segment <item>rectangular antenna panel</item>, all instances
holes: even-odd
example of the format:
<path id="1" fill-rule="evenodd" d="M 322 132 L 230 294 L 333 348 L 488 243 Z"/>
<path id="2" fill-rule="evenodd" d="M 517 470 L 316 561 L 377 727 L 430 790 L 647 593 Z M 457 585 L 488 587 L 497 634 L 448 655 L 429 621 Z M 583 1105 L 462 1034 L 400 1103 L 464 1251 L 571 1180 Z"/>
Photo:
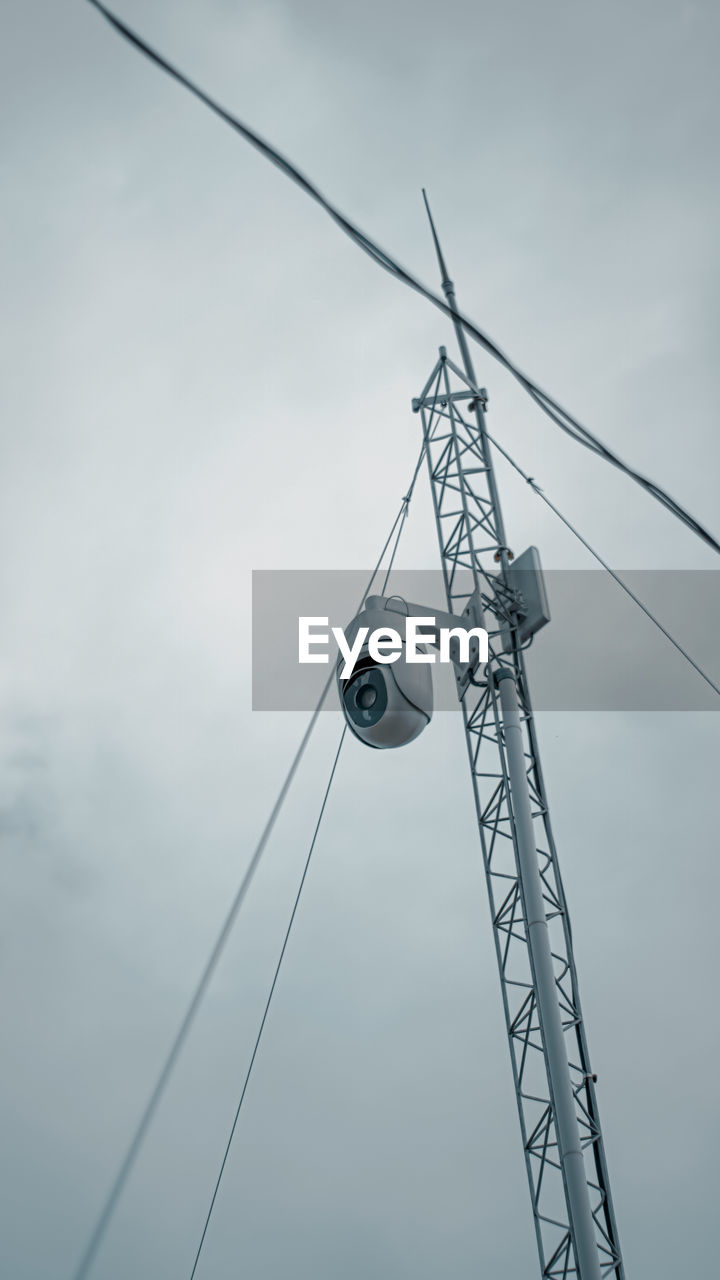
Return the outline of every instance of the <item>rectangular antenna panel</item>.
<path id="1" fill-rule="evenodd" d="M 518 621 L 518 637 L 521 644 L 525 643 L 528 639 L 549 622 L 551 617 L 539 554 L 536 547 L 531 546 L 510 565 L 507 572 L 507 585 L 517 594 L 518 606 L 516 613 Z M 502 627 L 503 648 L 507 653 L 511 647 L 510 628 Z"/>

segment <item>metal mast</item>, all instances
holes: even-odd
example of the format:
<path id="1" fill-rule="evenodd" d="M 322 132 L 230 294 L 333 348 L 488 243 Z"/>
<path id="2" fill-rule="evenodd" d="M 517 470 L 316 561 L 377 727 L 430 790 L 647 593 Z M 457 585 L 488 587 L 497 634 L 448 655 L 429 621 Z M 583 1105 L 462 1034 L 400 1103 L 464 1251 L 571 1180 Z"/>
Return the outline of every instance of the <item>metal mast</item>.
<path id="1" fill-rule="evenodd" d="M 456 366 L 441 347 L 439 359 L 413 409 L 421 415 L 449 611 L 461 616 L 473 592 L 479 590 L 491 643 L 486 681 L 466 687 L 462 706 L 525 1157 L 543 1278 L 624 1279 L 595 1091 L 580 1004 L 569 917 L 550 822 L 523 654 L 518 639 L 508 549 L 485 422 L 486 392 L 478 387 L 464 331 L 455 321 L 463 368 Z M 444 295 L 455 313 L 457 304 L 424 192 L 441 273 Z"/>

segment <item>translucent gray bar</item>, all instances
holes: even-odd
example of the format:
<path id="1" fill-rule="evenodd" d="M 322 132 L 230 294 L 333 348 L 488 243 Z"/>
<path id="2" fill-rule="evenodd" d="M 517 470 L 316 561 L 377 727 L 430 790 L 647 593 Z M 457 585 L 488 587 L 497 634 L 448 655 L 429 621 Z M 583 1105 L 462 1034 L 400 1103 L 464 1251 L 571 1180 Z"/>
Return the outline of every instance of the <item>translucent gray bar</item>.
<path id="1" fill-rule="evenodd" d="M 601 571 L 545 570 L 552 620 L 534 639 L 526 654 L 533 704 L 536 710 L 720 710 L 720 698 L 608 575 Z M 265 570 L 253 572 L 253 710 L 313 710 L 329 670 L 329 665 L 301 665 L 298 660 L 298 617 L 328 617 L 330 626 L 345 627 L 360 606 L 371 571 Z M 626 570 L 620 575 L 716 684 L 720 684 L 720 571 Z M 446 608 L 444 583 L 440 571 L 393 571 L 389 591 L 439 610 Z M 435 662 L 435 709 L 451 709 L 458 704 L 452 672 Z M 334 692 L 327 699 L 327 708 L 338 708 Z M 380 593 L 381 578 L 372 589 Z"/>

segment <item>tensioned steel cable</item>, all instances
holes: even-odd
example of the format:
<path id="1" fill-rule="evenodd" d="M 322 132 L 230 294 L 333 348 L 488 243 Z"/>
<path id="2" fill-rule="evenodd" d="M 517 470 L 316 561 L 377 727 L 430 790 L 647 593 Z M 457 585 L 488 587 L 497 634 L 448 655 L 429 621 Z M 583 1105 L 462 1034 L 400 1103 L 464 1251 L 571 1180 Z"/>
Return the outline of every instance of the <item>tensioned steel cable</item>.
<path id="1" fill-rule="evenodd" d="M 580 542 L 610 576 L 641 610 L 709 686 L 720 696 L 720 688 L 707 674 L 620 576 L 605 560 L 570 521 L 547 496 L 535 479 L 527 474 L 502 445 L 484 427 L 484 435 L 505 459 Z"/>
<path id="2" fill-rule="evenodd" d="M 720 544 L 710 532 L 663 488 L 627 464 L 528 376 L 521 371 L 485 332 L 463 313 L 452 307 L 379 246 L 324 196 L 315 185 L 286 158 L 253 130 L 202 90 L 133 31 L 98 0 L 88 1 L 107 20 L 120 35 L 207 106 L 295 183 L 329 215 L 342 231 L 382 268 L 423 297 L 448 317 L 460 324 L 467 334 L 504 367 L 519 383 L 548 417 L 567 434 L 631 478 L 719 554 Z"/>
<path id="3" fill-rule="evenodd" d="M 226 944 L 316 724 L 335 675 L 333 666 L 295 754 L 267 821 L 207 960 L 162 1068 L 101 1210 L 77 1268 L 73 1274 L 73 1280 L 85 1280 L 138 1155 Z M 410 486 L 403 499 L 364 592 L 363 599 L 369 593 L 398 526 L 402 527 L 409 502 L 426 448 L 423 442 L 413 473 Z"/>
<path id="4" fill-rule="evenodd" d="M 347 731 L 347 723 L 343 728 L 315 827 L 301 878 L 250 1060 L 207 1213 L 192 1268 L 190 1280 L 194 1279 L 234 1137 L 276 986 L 302 893 Z M 385 594 L 409 511 L 410 504 L 417 479 L 426 451 L 426 442 L 421 448 L 408 490 L 402 501 L 394 544 L 380 593 Z M 386 543 L 381 558 L 383 558 L 393 532 Z"/>
<path id="5" fill-rule="evenodd" d="M 289 939 L 334 778 L 347 729 L 344 725 L 313 835 L 297 893 L 254 1046 L 208 1210 L 193 1265 L 190 1280 L 194 1279 L 214 1208 L 248 1086 Z M 381 589 L 381 594 L 385 594 L 407 518 L 414 489 L 426 450 L 427 443 L 423 442 L 408 490 L 402 501 L 394 544 Z M 383 550 L 381 560 L 384 555 L 393 532 Z"/>
<path id="6" fill-rule="evenodd" d="M 403 500 L 402 513 L 402 518 L 397 531 L 395 542 L 385 574 L 380 594 L 385 595 L 399 545 L 408 515 L 410 503 L 419 472 L 423 461 L 426 449 L 426 443 L 423 443 L 409 488 Z"/>
<path id="7" fill-rule="evenodd" d="M 190 1280 L 194 1279 L 234 1137 L 271 1004 L 307 875 L 347 731 L 347 724 L 343 728 L 313 834 L 287 928 L 250 1060 L 215 1184 L 191 1271 Z"/>
<path id="8" fill-rule="evenodd" d="M 384 596 L 387 589 L 388 582 L 394 563 L 395 558 L 403 531 L 406 517 L 407 517 L 407 508 L 405 508 L 402 521 L 398 529 L 395 542 L 385 575 L 380 594 Z"/>

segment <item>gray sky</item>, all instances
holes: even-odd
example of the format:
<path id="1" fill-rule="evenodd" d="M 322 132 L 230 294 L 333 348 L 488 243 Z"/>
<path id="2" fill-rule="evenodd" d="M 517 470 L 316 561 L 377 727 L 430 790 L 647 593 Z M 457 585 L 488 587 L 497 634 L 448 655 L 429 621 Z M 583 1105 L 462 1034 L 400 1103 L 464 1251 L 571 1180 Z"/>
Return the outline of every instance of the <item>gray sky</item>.
<path id="1" fill-rule="evenodd" d="M 361 568 L 375 561 L 417 455 L 419 424 L 409 409 L 449 332 L 439 315 L 376 269 L 282 176 L 112 34 L 87 4 L 4 0 L 1 54 L 3 195 L 0 741 L 2 1092 L 0 1274 L 19 1280 L 69 1276 L 301 732 L 305 716 L 250 713 L 249 577 L 253 568 Z M 523 366 L 620 452 L 718 531 L 717 8 L 709 3 L 370 3 L 117 0 L 121 15 L 307 171 L 341 207 L 431 283 L 436 273 L 419 193 L 427 185 L 462 303 Z M 536 1275 L 535 1247 L 460 718 L 446 712 L 406 752 L 345 751 L 199 1273 L 201 1280 L 472 1277 Z M 630 1278 L 710 1274 L 715 1256 L 717 1105 L 706 1080 L 716 1058 L 717 719 L 713 714 L 541 714 L 538 728 L 566 885 L 622 1244 Z M 94 1273 L 101 1280 L 187 1276 L 340 727 L 338 714 L 325 716 Z M 715 568 L 712 553 L 625 479 L 560 435 L 487 360 L 477 364 L 490 393 L 492 429 L 617 568 Z M 518 480 L 500 470 L 506 520 L 515 547 L 538 543 L 547 567 L 586 567 L 585 555 Z M 401 552 L 405 568 L 436 564 L 429 496 L 421 484 Z"/>

